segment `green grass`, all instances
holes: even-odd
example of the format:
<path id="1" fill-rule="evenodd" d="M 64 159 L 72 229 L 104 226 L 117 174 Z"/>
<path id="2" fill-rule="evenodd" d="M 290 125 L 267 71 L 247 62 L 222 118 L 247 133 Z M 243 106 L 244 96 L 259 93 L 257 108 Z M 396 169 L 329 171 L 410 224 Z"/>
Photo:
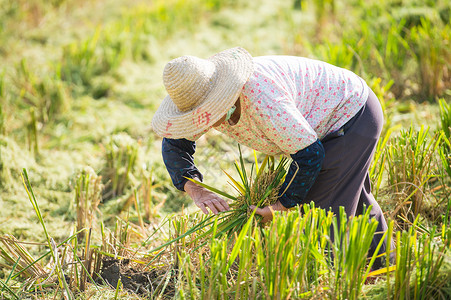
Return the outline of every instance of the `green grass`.
<path id="1" fill-rule="evenodd" d="M 96 287 L 87 275 L 96 276 L 94 266 L 103 256 L 134 257 L 136 269 L 156 268 L 164 270 L 156 293 L 163 296 L 171 290 L 180 298 L 334 298 L 401 298 L 426 299 L 449 295 L 449 257 L 451 192 L 449 114 L 451 71 L 449 1 L 381 0 L 359 1 L 302 1 L 302 7 L 294 8 L 296 1 L 264 1 L 252 2 L 237 0 L 104 1 L 44 0 L 21 1 L 0 0 L 0 175 L 0 234 L 13 236 L 14 253 L 23 255 L 0 260 L 0 297 L 16 299 L 35 291 L 42 298 L 59 297 L 65 288 L 76 297 L 133 299 L 122 284 L 112 288 Z M 334 222 L 331 215 L 313 208 L 302 214 L 296 211 L 277 217 L 269 228 L 259 229 L 249 226 L 236 235 L 236 244 L 225 238 L 207 239 L 209 226 L 193 234 L 192 228 L 207 219 L 214 226 L 214 219 L 199 215 L 189 199 L 173 187 L 161 159 L 159 138 L 149 128 L 152 115 L 165 93 L 161 76 L 164 63 L 185 53 L 204 57 L 237 45 L 245 47 L 255 56 L 269 54 L 293 54 L 317 58 L 353 70 L 365 79 L 380 98 L 384 110 L 385 128 L 371 170 L 374 193 L 387 213 L 400 212 L 387 218 L 392 221 L 401 263 L 395 271 L 375 275 L 373 284 L 365 281 L 369 271 L 364 253 L 354 249 L 368 239 L 373 225 L 362 217 L 349 222 L 349 243 L 329 244 L 326 228 Z M 234 171 L 233 162 L 240 154 L 234 141 L 214 133 L 210 133 L 197 144 L 196 163 L 205 176 L 204 182 L 230 194 L 235 192 L 227 183 Z M 32 274 L 19 273 L 22 267 L 35 261 L 42 267 L 54 261 L 52 238 L 65 258 L 73 257 L 71 265 L 55 265 L 55 285 L 34 288 L 26 283 Z M 250 166 L 255 154 L 243 147 L 241 164 Z M 98 203 L 100 179 L 105 185 L 103 192 L 111 200 Z M 92 254 L 91 272 L 84 272 L 87 254 Z M 57 275 L 71 277 L 70 292 Z M 29 183 L 24 188 L 21 175 L 23 168 L 27 169 Z M 176 242 L 153 253 L 151 251 L 177 238 Z M 114 141 L 116 136 L 127 136 L 125 143 Z M 92 175 L 79 175 L 84 168 L 90 168 Z M 82 228 L 92 228 L 90 238 L 86 234 Z M 79 293 L 82 281 L 87 293 Z M 22 240 L 39 245 L 21 244 Z"/>

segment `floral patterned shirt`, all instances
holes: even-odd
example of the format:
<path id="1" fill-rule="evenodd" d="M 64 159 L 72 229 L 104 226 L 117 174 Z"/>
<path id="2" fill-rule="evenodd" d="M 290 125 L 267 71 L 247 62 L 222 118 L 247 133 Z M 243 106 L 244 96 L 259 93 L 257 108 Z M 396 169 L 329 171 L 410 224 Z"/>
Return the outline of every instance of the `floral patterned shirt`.
<path id="1" fill-rule="evenodd" d="M 263 56 L 254 58 L 254 72 L 244 86 L 240 97 L 241 103 L 241 116 L 239 122 L 232 127 L 226 121 L 215 129 L 233 138 L 240 143 L 263 153 L 272 155 L 283 154 L 293 154 L 321 139 L 329 133 L 336 131 L 355 115 L 366 102 L 368 95 L 368 87 L 364 80 L 350 71 L 319 61 L 301 57 L 287 56 Z"/>

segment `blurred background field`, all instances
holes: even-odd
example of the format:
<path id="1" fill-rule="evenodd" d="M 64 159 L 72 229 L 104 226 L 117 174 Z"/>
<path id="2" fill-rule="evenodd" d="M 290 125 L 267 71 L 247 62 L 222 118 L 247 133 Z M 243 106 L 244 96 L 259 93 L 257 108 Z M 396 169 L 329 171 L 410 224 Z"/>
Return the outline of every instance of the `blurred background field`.
<path id="1" fill-rule="evenodd" d="M 451 4 L 445 0 L 349 0 L 283 0 L 279 1 L 209 0 L 0 0 L 0 220 L 0 234 L 13 236 L 19 240 L 38 243 L 26 246 L 36 258 L 47 249 L 46 238 L 24 187 L 22 169 L 26 170 L 49 234 L 58 244 L 82 228 L 93 228 L 92 244 L 102 244 L 104 227 L 119 233 L 118 223 L 138 232 L 136 240 L 145 240 L 165 218 L 197 210 L 186 196 L 174 188 L 162 162 L 160 151 L 161 139 L 152 132 L 150 121 L 165 93 L 161 77 L 164 66 L 170 59 L 186 54 L 207 57 L 219 51 L 236 46 L 244 47 L 254 56 L 273 54 L 296 55 L 319 59 L 353 71 L 366 80 L 378 96 L 384 108 L 385 128 L 371 171 L 374 192 L 396 231 L 403 232 L 419 222 L 420 233 L 441 236 L 449 258 L 449 237 L 445 238 L 450 222 L 451 188 Z M 198 142 L 195 160 L 207 183 L 232 191 L 222 170 L 232 170 L 234 161 L 239 155 L 236 143 L 214 132 L 210 132 Z M 0 271 L 0 279 L 6 283 L 11 270 L 4 266 Z M 249 164 L 254 158 L 251 150 L 243 148 L 244 157 Z M 4 287 L 1 292 L 14 298 Z"/>

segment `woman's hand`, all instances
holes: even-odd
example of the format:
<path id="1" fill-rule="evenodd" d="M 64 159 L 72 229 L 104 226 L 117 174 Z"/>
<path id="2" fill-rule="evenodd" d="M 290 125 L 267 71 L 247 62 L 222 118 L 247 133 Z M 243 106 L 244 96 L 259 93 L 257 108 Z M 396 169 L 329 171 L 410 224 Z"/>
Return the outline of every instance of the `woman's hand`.
<path id="1" fill-rule="evenodd" d="M 208 214 L 207 206 L 215 215 L 221 212 L 231 210 L 227 202 L 214 193 L 201 186 L 194 183 L 195 182 L 187 181 L 184 187 L 185 190 L 188 194 L 193 200 L 196 205 L 206 214 Z"/>
<path id="2" fill-rule="evenodd" d="M 256 214 L 261 215 L 263 218 L 261 222 L 266 223 L 272 221 L 273 217 L 273 211 L 288 211 L 288 208 L 284 207 L 280 202 L 281 201 L 277 201 L 275 204 L 261 208 L 257 208 L 255 205 L 251 205 L 250 208 L 252 210 L 256 210 Z"/>

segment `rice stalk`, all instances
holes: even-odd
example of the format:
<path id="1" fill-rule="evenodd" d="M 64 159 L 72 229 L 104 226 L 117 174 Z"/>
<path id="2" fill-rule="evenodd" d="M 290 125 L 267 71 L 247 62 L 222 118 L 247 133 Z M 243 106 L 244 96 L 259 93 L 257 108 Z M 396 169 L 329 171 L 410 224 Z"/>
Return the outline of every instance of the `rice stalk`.
<path id="1" fill-rule="evenodd" d="M 22 180 L 30 201 L 43 228 L 48 245 L 53 261 L 55 265 L 55 269 L 59 280 L 60 287 L 63 291 L 64 298 L 72 299 L 74 298 L 70 290 L 67 285 L 61 265 L 56 251 L 57 249 L 56 243 L 54 241 L 50 236 L 48 232 L 44 221 L 37 201 L 30 183 L 26 169 L 23 169 L 22 176 Z"/>
<path id="2" fill-rule="evenodd" d="M 29 112 L 30 114 L 30 121 L 27 125 L 27 127 L 28 133 L 27 131 L 28 141 L 29 150 L 30 152 L 34 151 L 34 156 L 39 156 L 39 148 L 38 129 L 38 125 L 35 108 L 31 107 Z"/>
<path id="3" fill-rule="evenodd" d="M 440 115 L 440 122 L 441 128 L 445 134 L 448 139 L 451 139 L 451 104 L 449 104 L 442 98 L 443 99 L 439 99 Z"/>
<path id="4" fill-rule="evenodd" d="M 36 260 L 22 245 L 15 237 L 7 234 L 0 238 L 0 240 L 3 244 L 4 248 L 0 246 L 0 255 L 7 263 L 15 266 L 14 268 L 23 273 L 25 277 L 41 278 L 45 277 L 47 273 L 41 265 L 37 263 L 34 263 Z"/>
<path id="5" fill-rule="evenodd" d="M 6 131 L 6 125 L 4 108 L 6 105 L 6 95 L 4 85 L 5 87 L 4 72 L 0 73 L 0 135 L 4 135 Z M 0 162 L 1 164 L 1 160 L 0 158 Z"/>
<path id="6" fill-rule="evenodd" d="M 162 208 L 165 203 L 166 199 L 164 196 L 156 205 L 152 202 L 155 198 L 153 195 L 153 191 L 163 185 L 160 183 L 154 183 L 154 172 L 153 168 L 146 168 L 148 167 L 142 169 L 142 175 L 144 183 L 142 185 L 140 189 L 143 198 L 144 210 L 144 217 L 149 223 L 153 219 L 158 217 L 159 215 L 158 211 Z"/>
<path id="7" fill-rule="evenodd" d="M 439 133 L 430 137 L 428 127 L 422 126 L 418 132 L 411 126 L 409 131 L 402 130 L 399 137 L 397 137 L 385 148 L 387 167 L 387 178 L 390 185 L 389 187 L 395 194 L 402 195 L 397 198 L 398 207 L 394 209 L 393 215 L 400 214 L 408 216 L 412 222 L 418 214 L 423 213 L 427 203 L 427 199 L 422 190 L 433 176 L 433 162 L 442 137 Z"/>
<path id="8" fill-rule="evenodd" d="M 103 187 L 101 181 L 101 177 L 97 175 L 91 167 L 85 167 L 78 175 L 76 179 L 74 201 L 76 206 L 77 220 L 77 229 L 80 233 L 77 238 L 80 242 L 84 240 L 84 233 L 81 233 L 82 229 L 87 228 L 91 228 L 95 220 L 95 212 L 98 211 L 98 206 L 101 201 L 101 195 Z"/>
<path id="9" fill-rule="evenodd" d="M 0 279 L 0 284 L 2 287 L 0 291 L 2 292 L 0 295 L 3 295 L 3 292 L 5 289 L 12 297 L 13 295 L 14 299 L 20 299 L 18 295 L 12 290 L 8 287 L 7 283 L 6 283 L 1 280 Z"/>
<path id="10" fill-rule="evenodd" d="M 105 144 L 105 151 L 106 165 L 102 172 L 103 178 L 106 183 L 103 195 L 103 198 L 107 200 L 124 194 L 127 188 L 135 184 L 135 178 L 133 173 L 136 169 L 139 151 L 139 143 L 125 133 L 121 133 L 108 137 Z"/>

